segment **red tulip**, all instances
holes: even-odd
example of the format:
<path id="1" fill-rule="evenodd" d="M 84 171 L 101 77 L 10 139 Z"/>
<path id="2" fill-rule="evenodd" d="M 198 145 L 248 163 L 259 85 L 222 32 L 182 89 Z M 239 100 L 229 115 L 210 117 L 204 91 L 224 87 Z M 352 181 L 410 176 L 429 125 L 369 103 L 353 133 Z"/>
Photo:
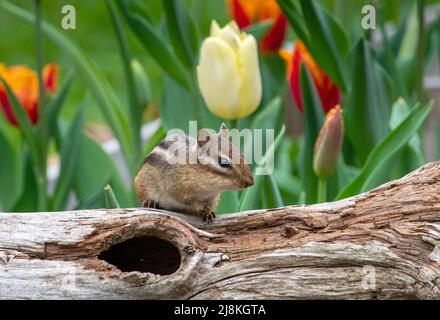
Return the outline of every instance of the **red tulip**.
<path id="1" fill-rule="evenodd" d="M 312 77 L 325 113 L 327 112 L 340 103 L 341 96 L 340 91 L 336 84 L 321 70 L 302 42 L 298 40 L 295 44 L 293 51 L 289 52 L 284 49 L 280 49 L 280 54 L 286 62 L 287 66 L 287 73 L 293 95 L 296 102 L 300 110 L 303 111 L 303 105 L 301 96 L 300 77 L 300 71 L 301 63 L 304 63 Z"/>
<path id="2" fill-rule="evenodd" d="M 32 124 L 38 123 L 39 111 L 38 101 L 39 97 L 38 86 L 38 79 L 36 73 L 27 67 L 22 65 L 7 67 L 0 63 L 0 75 L 7 83 L 15 95 L 22 106 L 26 111 L 29 118 Z M 43 80 L 44 90 L 50 94 L 54 94 L 57 88 L 58 66 L 55 64 L 50 64 L 45 66 L 43 73 Z M 4 113 L 8 122 L 17 127 L 18 123 L 9 100 L 5 89 L 0 83 L 0 106 Z"/>
<path id="3" fill-rule="evenodd" d="M 271 28 L 263 38 L 261 44 L 263 53 L 271 53 L 275 52 L 280 48 L 285 36 L 287 25 L 286 19 L 278 5 L 276 0 L 227 0 L 231 15 L 241 29 L 245 28 L 255 22 L 269 19 L 273 20 L 273 24 Z"/>

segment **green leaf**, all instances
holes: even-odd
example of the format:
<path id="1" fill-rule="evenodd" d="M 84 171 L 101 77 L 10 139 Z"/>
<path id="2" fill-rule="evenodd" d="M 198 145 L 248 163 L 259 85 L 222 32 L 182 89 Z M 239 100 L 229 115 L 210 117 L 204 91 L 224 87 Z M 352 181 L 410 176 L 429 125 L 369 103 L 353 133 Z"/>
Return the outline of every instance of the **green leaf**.
<path id="1" fill-rule="evenodd" d="M 111 184 L 118 199 L 122 207 L 128 207 L 133 203 L 129 195 L 126 190 L 119 172 L 110 156 L 102 150 L 100 145 L 83 133 L 83 137 L 78 162 L 74 178 L 74 186 L 77 197 L 79 201 L 79 208 L 94 208 L 101 208 L 105 207 L 104 193 L 102 192 L 106 184 Z"/>
<path id="2" fill-rule="evenodd" d="M 324 18 L 330 29 L 332 36 L 333 34 L 336 47 L 339 52 L 344 58 L 348 55 L 350 48 L 350 43 L 347 31 L 344 28 L 335 17 L 333 17 L 327 10 L 322 10 Z"/>
<path id="3" fill-rule="evenodd" d="M 166 135 L 166 131 L 164 129 L 162 124 L 150 138 L 147 143 L 144 149 L 144 155 L 148 155 L 160 141 L 164 139 Z"/>
<path id="4" fill-rule="evenodd" d="M 169 48 L 163 38 L 151 23 L 137 13 L 133 13 L 128 10 L 126 1 L 119 1 L 118 4 L 125 18 L 132 30 L 145 48 L 169 75 L 186 88 L 190 88 L 188 76 L 183 67 Z"/>
<path id="5" fill-rule="evenodd" d="M 383 49 L 380 56 L 379 55 L 379 60 L 388 73 L 393 80 L 397 91 L 397 94 L 406 98 L 407 100 L 409 97 L 409 93 L 408 95 L 407 89 L 402 78 L 402 76 L 397 67 L 397 63 L 396 54 L 393 50 L 392 44 L 388 37 L 385 27 L 384 23 L 381 21 L 380 25 L 380 29 L 383 40 Z"/>
<path id="6" fill-rule="evenodd" d="M 305 0 L 300 0 L 305 23 L 307 27 L 310 38 L 308 42 L 305 42 L 306 46 L 319 65 L 329 76 L 335 82 L 336 82 L 343 92 L 347 91 L 348 87 L 347 83 L 346 56 L 349 46 L 347 33 L 331 15 L 325 12 L 323 8 L 318 5 L 315 1 Z"/>
<path id="7" fill-rule="evenodd" d="M 293 139 L 289 137 L 285 137 L 281 143 L 277 155 L 275 167 L 277 169 L 274 171 L 279 171 L 287 174 L 291 174 L 295 171 L 296 167 L 296 163 L 298 156 L 298 143 L 297 138 Z"/>
<path id="8" fill-rule="evenodd" d="M 408 142 L 422 125 L 424 121 L 429 114 L 432 108 L 432 102 L 427 105 L 415 107 L 407 117 L 376 146 L 369 156 L 358 176 L 347 186 L 343 189 L 337 197 L 337 199 L 345 198 L 366 191 L 369 181 L 375 179 L 378 172 L 380 172 L 382 167 L 386 162 L 392 156 L 408 143 Z"/>
<path id="9" fill-rule="evenodd" d="M 167 130 L 177 128 L 188 132 L 189 121 L 198 121 L 197 125 L 199 128 L 211 128 L 217 130 L 220 126 L 222 122 L 222 119 L 217 118 L 208 110 L 199 94 L 198 90 L 190 91 L 181 86 L 169 76 L 165 76 L 162 97 L 162 102 L 160 106 L 161 117 L 163 121 L 164 128 Z"/>
<path id="10" fill-rule="evenodd" d="M 284 96 L 288 83 L 286 80 L 286 68 L 284 60 L 278 55 L 271 54 L 273 55 L 262 55 L 260 59 L 260 64 L 261 68 L 260 70 L 262 82 L 263 83 L 261 105 L 263 106 L 269 103 L 274 97 L 279 96 Z"/>
<path id="11" fill-rule="evenodd" d="M 360 171 L 358 168 L 350 166 L 346 164 L 342 153 L 339 157 L 337 165 L 336 172 L 335 176 L 331 178 L 329 182 L 331 194 L 332 199 L 336 197 L 339 192 L 352 181 L 356 178 Z M 332 183 L 337 184 L 337 188 L 333 189 Z"/>
<path id="12" fill-rule="evenodd" d="M 264 172 L 269 160 L 270 162 L 274 157 L 275 153 L 285 132 L 285 126 L 283 126 L 274 141 L 268 149 L 267 149 L 265 154 L 254 170 L 254 185 L 244 190 L 242 194 L 236 211 L 242 211 L 249 210 L 257 208 L 258 198 L 258 194 L 260 190 L 261 186 L 263 182 L 263 175 L 259 174 Z"/>
<path id="13" fill-rule="evenodd" d="M 324 114 L 321 103 L 312 79 L 307 68 L 302 63 L 300 77 L 301 90 L 302 94 L 302 99 L 304 107 L 305 124 L 304 131 L 304 143 L 301 152 L 300 176 L 303 184 L 303 188 L 306 193 L 306 201 L 308 204 L 315 203 L 317 199 L 318 179 L 313 169 L 313 160 L 314 146 L 324 121 Z"/>
<path id="14" fill-rule="evenodd" d="M 106 4 L 110 14 L 116 33 L 126 82 L 126 86 L 128 93 L 130 121 L 131 136 L 132 136 L 136 154 L 138 157 L 141 149 L 141 140 L 140 133 L 142 122 L 143 106 L 139 104 L 139 93 L 138 93 L 131 64 L 131 54 L 127 38 L 123 29 L 122 23 L 116 11 L 113 0 L 106 0 Z"/>
<path id="15" fill-rule="evenodd" d="M 268 176 L 263 176 L 263 197 L 265 200 L 265 208 L 271 208 L 282 207 L 284 206 L 284 202 L 282 198 L 280 190 L 273 176 L 271 175 L 266 175 Z"/>
<path id="16" fill-rule="evenodd" d="M 393 104 L 392 111 L 389 125 L 391 130 L 393 130 L 407 117 L 411 110 L 406 101 L 400 98 Z M 416 160 L 416 167 L 422 166 L 425 162 L 423 151 L 422 143 L 418 134 L 415 134 L 409 141 L 408 145 L 412 152 Z"/>
<path id="17" fill-rule="evenodd" d="M 383 70 L 376 61 L 366 40 L 361 39 L 355 47 L 352 53 L 353 58 L 352 65 L 352 74 L 351 76 L 352 88 L 348 98 L 348 106 L 344 109 L 345 123 L 347 128 L 346 132 L 363 164 L 371 151 L 377 144 L 389 131 L 388 122 L 390 114 L 391 98 L 390 94 L 391 88 Z"/>
<path id="18" fill-rule="evenodd" d="M 47 106 L 49 129 L 51 135 L 56 133 L 54 129 L 57 125 L 56 122 L 60 113 L 61 109 L 64 104 L 74 79 L 74 73 L 70 70 L 58 91 L 56 96 L 51 100 Z"/>
<path id="19" fill-rule="evenodd" d="M 235 212 L 239 202 L 238 192 L 236 191 L 226 191 L 221 194 L 221 199 L 220 199 L 218 207 L 217 206 L 216 214 L 220 214 L 229 213 Z"/>
<path id="20" fill-rule="evenodd" d="M 53 198 L 52 206 L 53 210 L 58 211 L 64 210 L 66 206 L 71 186 L 72 186 L 75 173 L 79 157 L 79 153 L 83 137 L 83 129 L 86 107 L 89 103 L 89 98 L 87 97 L 83 103 L 68 131 L 66 136 L 62 139 L 61 156 L 61 166 L 58 180 Z"/>
<path id="21" fill-rule="evenodd" d="M 278 147 L 280 144 L 285 132 L 285 125 L 283 125 L 280 131 L 274 141 L 266 151 L 266 152 L 262 159 L 259 162 L 258 160 L 256 170 L 258 174 L 258 169 L 262 169 L 261 172 L 264 172 L 273 171 L 273 160 Z M 267 171 L 266 169 L 269 165 L 269 169 Z"/>
<path id="22" fill-rule="evenodd" d="M 34 170 L 32 166 L 32 158 L 29 154 L 29 152 L 23 152 L 23 157 L 24 161 L 23 166 L 23 189 L 20 196 L 19 200 L 15 204 L 11 211 L 14 212 L 34 212 L 38 210 L 38 190 L 37 184 L 35 179 Z"/>
<path id="23" fill-rule="evenodd" d="M 189 91 L 181 86 L 171 78 L 165 75 L 162 97 L 162 102 L 160 105 L 160 111 L 162 120 L 166 130 L 176 128 L 184 130 L 188 130 L 188 123 L 192 120 L 198 120 L 198 116 L 196 108 L 194 104 L 194 98 Z"/>
<path id="24" fill-rule="evenodd" d="M 163 2 L 166 15 L 166 18 L 168 33 L 175 52 L 179 58 L 188 68 L 192 68 L 195 62 L 195 57 L 197 53 L 198 45 L 198 36 L 194 21 L 187 9 L 183 5 L 181 0 L 169 0 Z"/>
<path id="25" fill-rule="evenodd" d="M 99 190 L 91 190 L 91 192 L 88 196 L 83 199 L 82 199 L 77 208 L 79 210 L 95 208 L 105 208 L 106 206 L 105 201 L 105 197 L 102 191 L 102 190 L 97 189 Z"/>
<path id="26" fill-rule="evenodd" d="M 238 206 L 236 211 L 238 212 L 256 209 L 258 208 L 258 196 L 260 189 L 261 191 L 262 180 L 261 176 L 257 176 L 255 177 L 254 178 L 254 185 L 250 187 L 247 188 L 242 194 L 240 198 Z"/>
<path id="27" fill-rule="evenodd" d="M 274 22 L 271 20 L 262 20 L 264 21 L 254 23 L 245 28 L 243 31 L 254 36 L 256 39 L 258 41 L 266 35 L 273 25 Z"/>
<path id="28" fill-rule="evenodd" d="M 131 68 L 134 76 L 135 84 L 137 89 L 139 101 L 138 100 L 138 105 L 141 106 L 140 116 L 142 116 L 143 111 L 147 107 L 150 102 L 152 98 L 151 84 L 149 78 L 144 69 L 137 59 L 133 59 L 131 62 Z"/>
<path id="29" fill-rule="evenodd" d="M 120 208 L 119 202 L 118 202 L 116 197 L 111 186 L 110 185 L 106 185 L 104 189 L 104 194 L 105 198 L 106 206 L 107 209 L 118 208 Z"/>
<path id="30" fill-rule="evenodd" d="M 310 35 L 308 30 L 303 16 L 301 11 L 301 7 L 299 6 L 297 1 L 287 0 L 277 0 L 277 1 L 286 17 L 292 27 L 294 31 L 307 47 L 309 47 L 310 39 Z"/>
<path id="31" fill-rule="evenodd" d="M 148 1 L 148 3 L 143 0 L 128 0 L 126 4 L 124 4 L 129 11 L 138 13 L 139 14 L 153 24 L 159 24 L 161 21 L 162 15 L 158 14 L 162 9 L 162 5 L 160 0 L 158 2 L 157 0 L 153 1 Z"/>
<path id="32" fill-rule="evenodd" d="M 282 108 L 282 101 L 280 97 L 276 96 L 266 105 L 261 108 L 262 110 L 259 111 L 253 119 L 251 125 L 251 129 L 275 129 L 277 125 L 281 112 Z"/>
<path id="33" fill-rule="evenodd" d="M 122 108 L 114 92 L 101 71 L 96 65 L 82 50 L 75 42 L 65 36 L 56 28 L 43 21 L 42 27 L 44 35 L 49 39 L 68 57 L 75 63 L 76 70 L 83 80 L 85 85 L 92 93 L 99 106 L 101 111 L 116 137 L 118 139 L 126 159 L 130 163 L 130 158 L 132 155 L 130 138 L 128 131 L 127 119 L 122 112 Z M 16 6 L 5 1 L 1 1 L 0 7 L 32 25 L 34 24 L 34 15 Z"/>
<path id="34" fill-rule="evenodd" d="M 18 148 L 14 148 L 0 130 L 0 207 L 0 211 L 9 211 L 13 208 L 23 191 L 23 183 L 24 178 L 23 176 L 24 166 L 21 153 Z"/>
<path id="35" fill-rule="evenodd" d="M 283 171 L 276 168 L 271 176 L 274 178 L 277 185 L 282 195 L 282 199 L 287 203 L 293 204 L 294 202 L 299 196 L 302 190 L 302 186 L 301 182 L 299 178 L 293 175 L 288 172 Z"/>
<path id="36" fill-rule="evenodd" d="M 394 33 L 389 40 L 389 44 L 392 52 L 394 56 L 397 56 L 400 50 L 404 36 L 406 32 L 407 25 L 406 23 L 406 19 L 402 19 L 402 20 Z"/>
<path id="37" fill-rule="evenodd" d="M 412 0 L 411 8 L 409 9 L 405 18 L 405 24 L 406 24 L 404 36 L 401 40 L 400 49 L 398 55 L 398 59 L 402 61 L 405 60 L 409 60 L 413 58 L 417 51 L 417 41 L 414 40 L 418 38 L 418 25 L 417 6 L 417 2 Z"/>
<path id="38" fill-rule="evenodd" d="M 253 118 L 250 124 L 250 129 L 253 130 L 258 129 L 262 129 L 264 134 L 264 130 L 268 129 L 277 130 L 278 128 L 278 123 L 281 116 L 282 102 L 281 98 L 278 96 L 273 98 L 269 103 L 261 107 L 261 109 Z M 247 158 L 251 155 L 253 146 L 249 143 L 244 145 L 244 153 Z M 264 149 L 261 151 L 264 152 Z"/>

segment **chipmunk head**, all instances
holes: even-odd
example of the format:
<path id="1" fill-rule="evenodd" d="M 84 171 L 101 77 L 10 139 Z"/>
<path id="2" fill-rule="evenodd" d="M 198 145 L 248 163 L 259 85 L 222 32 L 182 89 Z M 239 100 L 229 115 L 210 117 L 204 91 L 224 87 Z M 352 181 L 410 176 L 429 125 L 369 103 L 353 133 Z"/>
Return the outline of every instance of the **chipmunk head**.
<path id="1" fill-rule="evenodd" d="M 252 172 L 243 155 L 238 148 L 234 145 L 230 139 L 226 125 L 223 122 L 218 133 L 214 133 L 204 129 L 200 130 L 197 137 L 197 142 L 199 147 L 198 152 L 198 160 L 204 172 L 204 183 L 215 185 L 220 190 L 231 190 L 245 188 L 254 184 Z"/>

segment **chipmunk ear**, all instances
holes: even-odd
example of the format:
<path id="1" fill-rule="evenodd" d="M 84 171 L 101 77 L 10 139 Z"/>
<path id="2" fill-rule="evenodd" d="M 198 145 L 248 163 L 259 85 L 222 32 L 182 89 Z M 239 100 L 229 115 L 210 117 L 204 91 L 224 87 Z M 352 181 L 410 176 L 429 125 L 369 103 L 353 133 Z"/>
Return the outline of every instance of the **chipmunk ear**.
<path id="1" fill-rule="evenodd" d="M 199 146 L 202 146 L 208 143 L 211 139 L 211 133 L 206 129 L 202 129 L 198 132 L 197 137 L 197 142 Z"/>
<path id="2" fill-rule="evenodd" d="M 228 138 L 228 131 L 227 127 L 225 123 L 222 123 L 219 130 L 219 135 L 226 138 L 227 136 Z"/>

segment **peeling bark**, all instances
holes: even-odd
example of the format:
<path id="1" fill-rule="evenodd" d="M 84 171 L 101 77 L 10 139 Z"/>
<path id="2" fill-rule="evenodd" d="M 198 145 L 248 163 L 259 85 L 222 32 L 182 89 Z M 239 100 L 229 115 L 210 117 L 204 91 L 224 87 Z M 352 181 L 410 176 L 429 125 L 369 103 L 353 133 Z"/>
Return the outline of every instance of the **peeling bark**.
<path id="1" fill-rule="evenodd" d="M 399 180 L 388 183 L 369 192 L 337 202 L 306 206 L 291 206 L 280 208 L 222 215 L 212 225 L 206 225 L 195 217 L 153 209 L 126 209 L 71 211 L 50 213 L 0 213 L 0 298 L 27 299 L 243 299 L 390 299 L 440 299 L 440 161 L 427 165 Z M 165 275 L 136 271 L 124 272 L 101 258 L 113 254 L 123 261 L 142 260 L 143 266 L 157 261 L 162 249 L 150 248 L 149 254 L 141 252 L 148 244 L 141 247 L 125 241 L 134 238 L 146 236 L 166 240 L 178 249 L 181 259 L 177 272 Z M 125 242 L 125 247 L 116 252 L 116 245 Z M 156 256 L 156 260 L 148 258 L 150 253 Z"/>

